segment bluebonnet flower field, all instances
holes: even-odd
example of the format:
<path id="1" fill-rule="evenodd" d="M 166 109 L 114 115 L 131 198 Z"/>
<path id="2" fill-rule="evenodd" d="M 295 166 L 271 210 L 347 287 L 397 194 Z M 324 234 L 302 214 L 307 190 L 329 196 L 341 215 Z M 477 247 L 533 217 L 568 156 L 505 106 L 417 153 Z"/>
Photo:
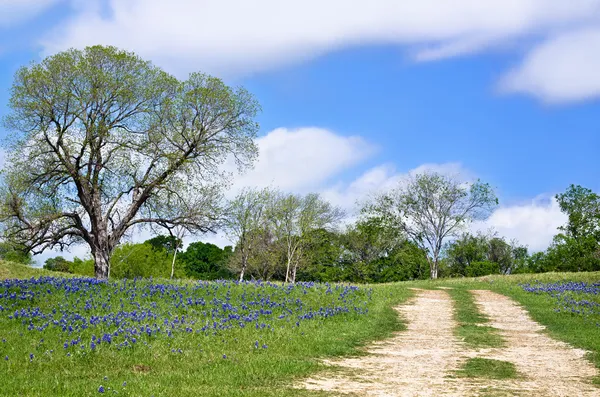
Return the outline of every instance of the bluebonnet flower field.
<path id="1" fill-rule="evenodd" d="M 570 315 L 580 316 L 587 321 L 592 323 L 600 328 L 600 282 L 591 283 L 581 282 L 566 281 L 562 282 L 557 282 L 545 283 L 539 282 L 522 284 L 521 287 L 528 292 L 538 294 L 546 294 L 555 299 L 555 312 Z"/>
<path id="2" fill-rule="evenodd" d="M 263 388 L 287 380 L 285 374 L 302 374 L 318 365 L 310 356 L 347 354 L 360 340 L 382 335 L 397 325 L 392 313 L 387 313 L 380 296 L 375 303 L 372 288 L 360 286 L 301 283 L 287 285 L 264 282 L 170 282 L 137 279 L 105 282 L 87 278 L 38 277 L 24 280 L 13 279 L 0 281 L 0 351 L 3 395 L 90 395 L 106 393 L 125 395 L 173 395 L 268 394 Z M 384 300 L 397 300 L 408 295 L 389 292 Z"/>

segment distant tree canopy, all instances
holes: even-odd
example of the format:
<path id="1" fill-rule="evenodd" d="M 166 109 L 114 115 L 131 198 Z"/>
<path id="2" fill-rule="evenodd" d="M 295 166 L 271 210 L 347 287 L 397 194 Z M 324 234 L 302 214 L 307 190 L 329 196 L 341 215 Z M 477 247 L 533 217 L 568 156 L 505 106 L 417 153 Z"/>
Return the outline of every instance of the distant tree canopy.
<path id="1" fill-rule="evenodd" d="M 193 242 L 175 258 L 175 276 L 206 280 L 238 278 L 243 267 L 246 278 L 284 281 L 290 274 L 289 257 L 290 241 L 294 249 L 292 266 L 296 268 L 295 281 L 350 282 L 389 282 L 430 278 L 431 252 L 414 240 L 402 224 L 370 213 L 344 228 L 332 227 L 336 222 L 312 223 L 310 227 L 302 228 L 297 225 L 299 215 L 282 215 L 271 211 L 279 205 L 276 200 L 292 200 L 288 196 L 273 190 L 244 198 L 246 205 L 239 207 L 253 220 L 245 225 L 243 250 L 240 233 L 236 234 L 238 242 L 234 249 L 229 245 L 223 249 L 211 243 Z M 465 232 L 446 242 L 439 256 L 439 277 L 475 277 L 494 274 L 533 273 L 555 271 L 600 271 L 600 251 L 598 210 L 600 201 L 593 191 L 572 185 L 565 193 L 556 196 L 568 219 L 547 250 L 529 255 L 528 248 L 514 240 L 510 241 L 492 232 L 474 234 Z M 149 277 L 169 278 L 175 247 L 181 249 L 182 241 L 172 236 L 161 235 L 139 244 L 126 243 L 117 247 L 111 260 L 111 276 L 116 278 Z M 93 275 L 93 259 L 68 261 L 61 257 L 47 259 L 44 267 L 50 270 L 89 275 Z M 284 222 L 290 222 L 288 235 L 281 231 Z M 7 246 L 0 245 L 0 254 L 7 251 Z M 259 205 L 255 204 L 258 196 L 263 202 Z M 298 214 L 302 214 L 301 207 L 295 207 Z M 293 199 L 304 200 L 301 195 Z M 319 213 L 329 214 L 328 210 Z"/>
<path id="2" fill-rule="evenodd" d="M 83 243 L 89 246 L 95 265 L 95 277 L 107 279 L 113 252 L 125 234 L 133 228 L 153 225 L 166 229 L 183 228 L 193 233 L 214 230 L 218 224 L 223 187 L 227 185 L 227 173 L 220 167 L 227 158 L 234 159 L 240 169 L 250 166 L 258 153 L 254 141 L 258 128 L 255 118 L 260 107 L 251 94 L 242 88 L 230 88 L 219 79 L 198 73 L 191 73 L 186 81 L 181 81 L 132 53 L 110 47 L 94 46 L 79 50 L 73 49 L 50 56 L 38 63 L 23 67 L 15 75 L 9 103 L 10 112 L 4 120 L 5 127 L 12 133 L 0 193 L 0 217 L 5 237 L 33 253 Z"/>
<path id="3" fill-rule="evenodd" d="M 190 244 L 185 251 L 179 255 L 178 262 L 183 268 L 188 277 L 206 280 L 223 279 L 233 278 L 233 274 L 228 270 L 227 265 L 229 260 L 232 255 L 232 246 L 227 246 L 223 249 L 211 243 L 196 242 Z"/>
<path id="4" fill-rule="evenodd" d="M 160 235 L 145 241 L 145 243 L 149 244 L 156 250 L 164 250 L 168 254 L 173 254 L 175 250 L 181 248 L 183 244 L 182 240 L 174 236 Z"/>
<path id="5" fill-rule="evenodd" d="M 445 258 L 445 267 L 443 270 L 443 276 L 449 276 L 453 277 L 460 276 L 476 277 L 491 274 L 509 274 L 520 268 L 522 268 L 527 257 L 527 248 L 519 245 L 515 242 L 510 243 L 499 237 L 480 234 L 474 235 L 469 233 L 465 233 L 458 238 L 450 242 L 446 245 L 444 254 Z"/>
<path id="6" fill-rule="evenodd" d="M 77 257 L 76 257 L 71 261 L 67 260 L 61 256 L 56 256 L 58 257 L 48 258 L 45 262 L 43 268 L 47 270 L 75 274 L 83 276 L 92 277 L 94 276 L 94 264 L 92 259 L 87 259 L 83 260 Z"/>

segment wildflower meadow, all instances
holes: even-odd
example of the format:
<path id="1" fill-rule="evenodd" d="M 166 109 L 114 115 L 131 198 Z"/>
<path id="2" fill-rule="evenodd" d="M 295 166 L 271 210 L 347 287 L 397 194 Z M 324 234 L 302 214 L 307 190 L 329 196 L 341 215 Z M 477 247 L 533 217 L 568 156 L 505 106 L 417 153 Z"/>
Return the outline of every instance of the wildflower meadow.
<path id="1" fill-rule="evenodd" d="M 394 325 L 393 317 L 374 318 L 371 312 L 380 317 L 382 308 L 373 300 L 373 289 L 367 286 L 337 285 L 311 283 L 281 284 L 257 281 L 253 282 L 218 281 L 214 282 L 169 282 L 140 279 L 105 282 L 89 278 L 40 277 L 22 280 L 15 279 L 0 281 L 0 370 L 3 374 L 2 395 L 33 394 L 50 391 L 55 395 L 108 393 L 124 395 L 173 395 L 204 386 L 204 391 L 218 395 L 231 388 L 243 394 L 260 393 L 261 384 L 286 380 L 282 372 L 302 373 L 316 364 L 303 356 L 344 353 L 363 338 L 373 336 Z"/>

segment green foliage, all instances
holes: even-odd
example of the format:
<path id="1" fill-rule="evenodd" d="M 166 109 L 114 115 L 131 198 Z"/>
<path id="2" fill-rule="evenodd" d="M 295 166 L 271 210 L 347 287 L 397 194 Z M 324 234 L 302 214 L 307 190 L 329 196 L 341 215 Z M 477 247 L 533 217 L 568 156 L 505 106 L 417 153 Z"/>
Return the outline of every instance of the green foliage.
<path id="1" fill-rule="evenodd" d="M 430 274 L 432 279 L 438 278 L 441 251 L 446 240 L 458 235 L 462 229 L 472 221 L 485 219 L 498 203 L 498 199 L 490 185 L 479 181 L 471 184 L 467 187 L 464 183 L 438 173 L 431 172 L 418 175 L 389 192 L 377 195 L 372 201 L 363 207 L 362 214 L 367 217 L 378 219 L 385 227 L 399 230 L 414 243 L 429 254 Z"/>
<path id="2" fill-rule="evenodd" d="M 77 257 L 75 257 L 72 262 L 67 260 L 61 256 L 56 256 L 58 257 L 48 258 L 45 262 L 43 268 L 50 271 L 54 271 L 72 274 L 80 276 L 94 277 L 94 263 L 92 259 L 83 260 Z"/>
<path id="3" fill-rule="evenodd" d="M 2 242 L 4 243 L 0 243 L 0 259 L 7 261 L 29 265 L 30 265 L 34 262 L 31 255 L 24 246 L 12 244 L 7 242 Z"/>
<path id="4" fill-rule="evenodd" d="M 205 280 L 228 279 L 234 276 L 227 268 L 227 264 L 233 253 L 231 246 L 227 246 L 223 249 L 211 243 L 195 242 L 188 245 L 186 251 L 177 256 L 177 266 L 184 268 L 186 275 L 192 278 Z"/>
<path id="5" fill-rule="evenodd" d="M 150 239 L 145 241 L 144 243 L 150 244 L 154 249 L 159 251 L 164 250 L 169 254 L 173 254 L 176 249 L 180 249 L 182 245 L 182 240 L 174 236 L 159 235 Z"/>
<path id="6" fill-rule="evenodd" d="M 56 256 L 58 257 L 48 258 L 45 262 L 43 267 L 47 270 L 68 273 L 72 273 L 71 267 L 70 265 L 71 263 L 61 256 Z"/>
<path id="7" fill-rule="evenodd" d="M 465 272 L 465 276 L 470 277 L 476 277 L 488 275 L 493 274 L 500 274 L 500 267 L 498 263 L 489 261 L 477 261 L 472 263 L 469 267 L 467 267 Z"/>
<path id="8" fill-rule="evenodd" d="M 229 87 L 220 79 L 200 73 L 191 73 L 183 82 L 132 53 L 109 46 L 96 45 L 82 49 L 72 49 L 55 54 L 19 69 L 15 75 L 9 102 L 10 111 L 3 121 L 11 136 L 4 176 L 0 188 L 0 216 L 5 234 L 37 253 L 56 247 L 63 248 L 80 243 L 88 245 L 95 261 L 97 278 L 107 278 L 108 264 L 112 251 L 132 227 L 154 225 L 170 230 L 181 228 L 189 232 L 205 232 L 215 227 L 219 217 L 222 195 L 228 176 L 221 166 L 226 159 L 232 158 L 240 170 L 251 166 L 258 153 L 255 141 L 258 128 L 255 118 L 261 107 L 246 89 Z"/>
<path id="9" fill-rule="evenodd" d="M 76 256 L 70 264 L 70 273 L 81 276 L 93 277 L 95 276 L 94 267 L 94 260 L 91 258 L 85 259 L 81 259 Z"/>
<path id="10" fill-rule="evenodd" d="M 110 274 L 111 278 L 133 278 L 140 277 L 169 278 L 171 273 L 172 255 L 168 254 L 165 249 L 156 249 L 156 247 L 148 243 L 135 244 L 129 243 L 121 245 L 115 249 L 111 258 L 111 265 Z M 175 267 L 175 278 L 181 278 L 185 275 L 182 270 Z"/>
<path id="11" fill-rule="evenodd" d="M 349 227 L 344 233 L 336 233 L 321 229 L 315 230 L 306 237 L 305 251 L 307 255 L 307 263 L 299 274 L 299 279 L 309 281 L 341 281 L 378 283 L 419 279 L 427 277 L 428 262 L 425 252 L 415 244 L 401 237 L 397 230 L 386 228 L 377 218 L 366 218 Z"/>
<path id="12" fill-rule="evenodd" d="M 561 211 L 568 216 L 568 223 L 561 228 L 567 236 L 577 239 L 584 237 L 594 237 L 596 241 L 600 241 L 600 196 L 588 189 L 578 185 L 570 185 L 566 192 L 556 195 Z"/>
<path id="13" fill-rule="evenodd" d="M 474 235 L 466 233 L 459 238 L 447 244 L 444 254 L 445 254 L 446 260 L 442 275 L 452 277 L 461 276 L 476 277 L 491 274 L 510 274 L 518 269 L 522 272 L 526 268 L 525 264 L 528 258 L 527 247 L 519 246 L 515 241 L 511 244 L 507 243 L 504 239 L 497 237 L 490 237 L 482 234 Z"/>
<path id="14" fill-rule="evenodd" d="M 462 377 L 497 379 L 511 379 L 518 378 L 518 373 L 514 363 L 500 360 L 499 360 L 476 357 L 474 358 L 470 358 L 464 363 L 462 367 L 456 374 Z"/>

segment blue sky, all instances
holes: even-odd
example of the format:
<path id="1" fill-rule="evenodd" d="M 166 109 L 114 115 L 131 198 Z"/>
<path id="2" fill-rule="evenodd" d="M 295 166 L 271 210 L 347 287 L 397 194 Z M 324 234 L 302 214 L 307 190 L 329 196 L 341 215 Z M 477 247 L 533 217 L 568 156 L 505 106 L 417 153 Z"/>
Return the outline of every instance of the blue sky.
<path id="1" fill-rule="evenodd" d="M 573 183 L 599 190 L 597 154 L 600 144 L 598 111 L 600 98 L 600 0 L 455 1 L 423 0 L 417 3 L 399 0 L 340 1 L 211 0 L 197 1 L 174 0 L 70 1 L 62 0 L 0 0 L 0 111 L 5 114 L 13 74 L 18 67 L 66 48 L 108 43 L 133 51 L 182 78 L 191 71 L 204 71 L 221 77 L 230 84 L 241 84 L 254 93 L 262 105 L 260 146 L 261 156 L 255 170 L 235 180 L 234 188 L 249 184 L 260 185 L 273 184 L 296 192 L 315 191 L 351 212 L 355 202 L 373 191 L 389 188 L 407 174 L 431 169 L 468 179 L 480 178 L 496 187 L 502 204 L 488 221 L 473 226 L 477 231 L 492 228 L 508 238 L 517 238 L 534 250 L 544 249 L 564 218 L 551 197 Z"/>

